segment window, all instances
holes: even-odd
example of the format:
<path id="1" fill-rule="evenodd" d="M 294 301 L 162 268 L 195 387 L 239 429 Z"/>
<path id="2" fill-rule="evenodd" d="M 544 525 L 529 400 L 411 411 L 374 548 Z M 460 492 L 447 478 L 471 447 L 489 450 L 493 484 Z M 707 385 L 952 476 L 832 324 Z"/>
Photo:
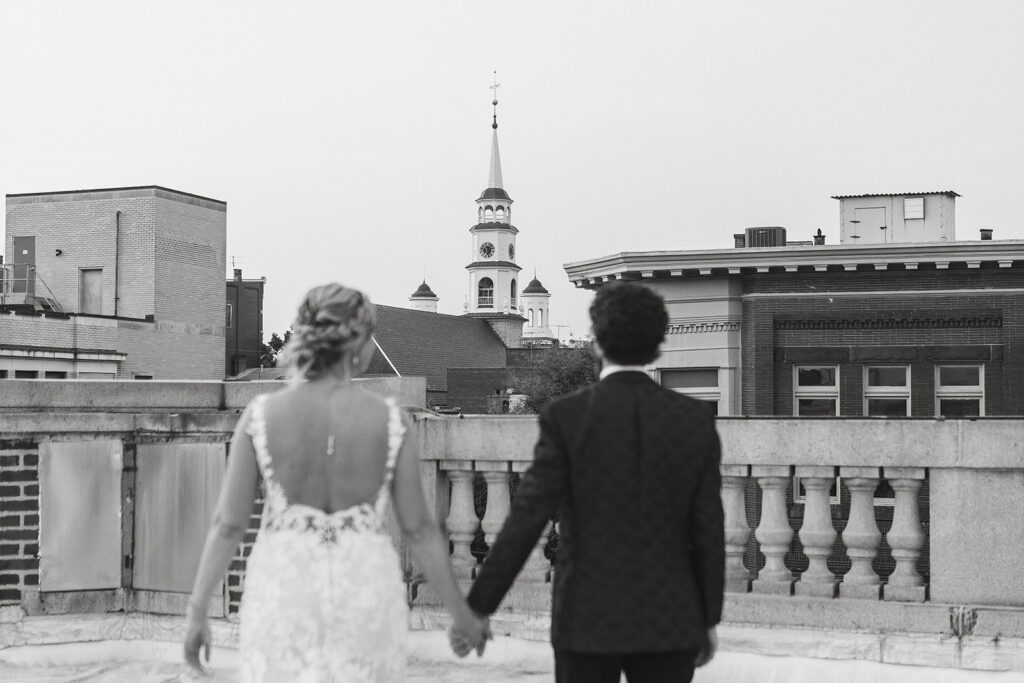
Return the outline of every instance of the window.
<path id="1" fill-rule="evenodd" d="M 67 371 L 44 371 L 44 379 L 67 379 Z"/>
<path id="2" fill-rule="evenodd" d="M 80 269 L 79 312 L 85 314 L 102 315 L 102 309 L 103 269 Z"/>
<path id="3" fill-rule="evenodd" d="M 8 377 L 8 370 L 4 369 L 5 370 L 0 370 L 0 379 L 7 379 Z"/>
<path id="4" fill-rule="evenodd" d="M 136 373 L 133 375 L 133 379 L 138 380 L 152 380 L 154 375 L 150 374 L 144 374 Z"/>
<path id="5" fill-rule="evenodd" d="M 528 326 L 533 328 L 534 324 L 534 312 L 532 308 L 528 310 Z"/>
<path id="6" fill-rule="evenodd" d="M 975 417 L 984 415 L 984 383 L 982 365 L 943 365 L 936 367 L 936 414 L 945 417 Z"/>
<path id="7" fill-rule="evenodd" d="M 38 379 L 38 371 L 30 370 L 15 370 L 14 375 L 14 379 Z"/>
<path id="8" fill-rule="evenodd" d="M 794 415 L 801 416 L 839 416 L 839 371 L 838 366 L 794 366 Z"/>
<path id="9" fill-rule="evenodd" d="M 478 307 L 484 307 L 491 308 L 494 304 L 494 286 L 492 281 L 490 278 L 484 277 L 478 282 Z"/>
<path id="10" fill-rule="evenodd" d="M 511 305 L 514 309 L 516 307 L 517 287 L 516 280 L 512 279 L 510 287 L 510 297 Z"/>
<path id="11" fill-rule="evenodd" d="M 225 325 L 228 329 L 232 327 L 232 315 L 233 309 L 232 304 L 228 303 L 226 306 L 226 321 Z"/>
<path id="12" fill-rule="evenodd" d="M 864 370 L 864 415 L 876 417 L 905 417 L 910 415 L 910 399 L 909 366 L 866 366 Z"/>
<path id="13" fill-rule="evenodd" d="M 718 368 L 689 368 L 685 369 L 664 369 L 660 371 L 660 382 L 662 386 L 699 400 L 706 402 L 711 405 L 714 414 L 718 415 L 718 406 L 721 396 L 719 387 Z"/>
<path id="14" fill-rule="evenodd" d="M 908 197 L 904 199 L 904 219 L 924 219 L 924 201 L 923 197 L 912 198 Z"/>

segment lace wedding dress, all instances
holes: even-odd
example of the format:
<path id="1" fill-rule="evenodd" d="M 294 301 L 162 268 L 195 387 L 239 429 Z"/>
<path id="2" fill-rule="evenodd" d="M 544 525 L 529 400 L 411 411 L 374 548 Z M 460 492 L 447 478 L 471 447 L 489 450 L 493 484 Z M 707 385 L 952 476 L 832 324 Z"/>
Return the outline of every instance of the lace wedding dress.
<path id="1" fill-rule="evenodd" d="M 399 560 L 383 522 L 396 460 L 405 433 L 399 410 L 389 399 L 387 466 L 384 480 L 374 501 L 330 513 L 302 504 L 288 502 L 284 491 L 274 477 L 272 455 L 268 452 L 264 404 L 265 394 L 254 399 L 249 430 L 266 489 L 261 527 L 247 564 L 245 585 L 240 612 L 241 681 L 394 681 L 404 679 L 407 606 Z"/>

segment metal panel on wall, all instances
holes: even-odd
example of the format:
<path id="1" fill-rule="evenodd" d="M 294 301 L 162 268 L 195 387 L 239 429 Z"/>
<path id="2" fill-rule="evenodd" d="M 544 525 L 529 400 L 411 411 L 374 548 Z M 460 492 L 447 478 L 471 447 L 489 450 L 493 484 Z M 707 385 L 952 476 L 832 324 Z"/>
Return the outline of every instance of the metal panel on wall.
<path id="1" fill-rule="evenodd" d="M 192 443 L 188 444 L 140 444 L 137 449 L 137 457 L 133 587 L 137 589 L 186 593 L 191 591 L 208 528 L 218 497 L 226 465 L 226 445 L 222 443 Z"/>
<path id="2" fill-rule="evenodd" d="M 69 591 L 119 588 L 121 584 L 121 505 L 122 443 L 119 439 L 80 442 L 44 442 L 39 445 L 40 507 L 40 591 Z"/>

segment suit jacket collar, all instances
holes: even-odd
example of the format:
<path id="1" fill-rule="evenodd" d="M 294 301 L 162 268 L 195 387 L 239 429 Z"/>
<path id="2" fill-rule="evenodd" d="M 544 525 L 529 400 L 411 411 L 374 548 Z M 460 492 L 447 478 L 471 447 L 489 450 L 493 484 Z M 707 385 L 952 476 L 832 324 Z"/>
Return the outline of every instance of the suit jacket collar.
<path id="1" fill-rule="evenodd" d="M 612 373 L 600 381 L 602 383 L 621 383 L 637 384 L 655 381 L 645 372 L 629 370 Z"/>

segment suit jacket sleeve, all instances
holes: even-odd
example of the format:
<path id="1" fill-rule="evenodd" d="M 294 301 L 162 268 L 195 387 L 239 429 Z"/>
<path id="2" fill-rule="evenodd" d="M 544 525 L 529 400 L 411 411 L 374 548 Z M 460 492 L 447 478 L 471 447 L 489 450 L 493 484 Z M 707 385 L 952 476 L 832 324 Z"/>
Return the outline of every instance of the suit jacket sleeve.
<path id="1" fill-rule="evenodd" d="M 724 515 L 721 499 L 720 442 L 711 416 L 707 421 L 709 426 L 707 458 L 701 473 L 693 503 L 690 534 L 693 551 L 693 561 L 701 597 L 703 613 L 706 627 L 714 626 L 721 620 L 724 591 L 725 550 L 724 543 Z"/>
<path id="2" fill-rule="evenodd" d="M 540 412 L 540 436 L 535 448 L 533 464 L 523 475 L 511 506 L 511 511 L 480 570 L 468 596 L 469 605 L 479 614 L 491 614 L 496 610 L 522 567 L 535 547 L 542 532 L 565 498 L 568 486 L 568 456 L 565 444 L 548 406 Z"/>

